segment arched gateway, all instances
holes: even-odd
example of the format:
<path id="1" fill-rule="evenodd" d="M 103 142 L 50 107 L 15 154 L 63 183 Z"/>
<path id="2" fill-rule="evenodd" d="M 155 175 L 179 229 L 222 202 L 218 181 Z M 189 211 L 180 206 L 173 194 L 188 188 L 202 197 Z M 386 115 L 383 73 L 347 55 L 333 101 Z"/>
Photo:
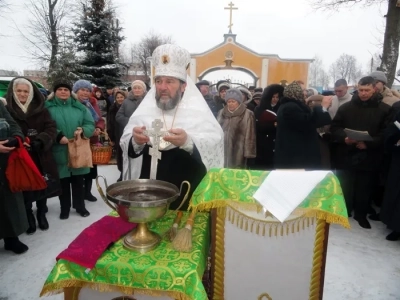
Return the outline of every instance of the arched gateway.
<path id="1" fill-rule="evenodd" d="M 218 45 L 202 53 L 197 53 L 191 54 L 191 61 L 188 69 L 188 73 L 194 82 L 201 80 L 209 73 L 219 70 L 237 70 L 245 72 L 253 78 L 255 86 L 263 88 L 272 83 L 279 83 L 283 80 L 290 82 L 294 80 L 301 80 L 307 83 L 308 77 L 309 64 L 314 60 L 310 59 L 281 59 L 277 54 L 261 54 L 254 51 L 241 44 L 236 41 L 236 34 L 229 33 L 224 35 L 224 41 Z M 153 79 L 153 71 L 151 75 Z"/>
<path id="2" fill-rule="evenodd" d="M 236 34 L 224 34 L 224 41 L 220 44 L 205 52 L 191 55 L 191 61 L 189 69 L 189 73 L 192 79 L 196 82 L 201 79 L 207 74 L 216 70 L 228 70 L 230 69 L 243 71 L 249 74 L 254 80 L 254 85 L 263 88 L 272 83 L 278 83 L 285 79 L 289 82 L 296 80 L 301 80 L 307 83 L 309 64 L 314 60 L 310 59 L 281 59 L 278 55 L 272 54 L 261 54 L 254 51 L 241 44 L 236 41 Z"/>

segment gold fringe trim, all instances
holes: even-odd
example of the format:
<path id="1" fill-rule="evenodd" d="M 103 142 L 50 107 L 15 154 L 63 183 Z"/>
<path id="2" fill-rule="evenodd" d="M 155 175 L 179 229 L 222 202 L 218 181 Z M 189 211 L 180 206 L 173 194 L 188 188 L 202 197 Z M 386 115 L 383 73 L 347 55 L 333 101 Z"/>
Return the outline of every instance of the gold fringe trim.
<path id="1" fill-rule="evenodd" d="M 240 209 L 254 211 L 258 213 L 262 211 L 262 206 L 257 203 L 245 203 L 233 201 L 221 200 L 212 200 L 214 201 L 199 204 L 194 207 L 191 203 L 189 208 L 195 211 L 209 211 L 215 208 L 229 207 L 237 210 Z M 331 224 L 337 224 L 349 229 L 351 228 L 350 224 L 347 217 L 342 216 L 338 215 L 325 211 L 315 209 L 311 208 L 297 208 L 293 213 L 298 215 L 300 217 L 315 217 L 324 221 Z"/>
<path id="2" fill-rule="evenodd" d="M 303 208 L 299 208 L 294 211 L 297 213 L 301 213 L 303 216 L 308 217 L 314 217 L 318 219 L 318 220 L 322 220 L 330 224 L 337 224 L 342 226 L 345 228 L 350 229 L 351 227 L 348 218 L 328 212 L 315 209 Z"/>
<path id="3" fill-rule="evenodd" d="M 223 208 L 228 206 L 230 207 L 234 207 L 238 209 L 244 209 L 258 212 L 262 211 L 262 207 L 260 204 L 256 203 L 246 203 L 222 199 L 220 200 L 214 200 L 209 202 L 201 203 L 195 206 L 190 203 L 189 209 L 187 210 L 200 211 L 207 211 L 207 212 L 213 209 Z"/>
<path id="4" fill-rule="evenodd" d="M 64 292 L 64 288 L 89 288 L 101 292 L 119 292 L 123 294 L 129 295 L 140 294 L 149 296 L 160 297 L 164 296 L 172 298 L 178 300 L 194 300 L 182 292 L 174 291 L 167 291 L 163 290 L 135 288 L 118 285 L 114 285 L 105 283 L 98 283 L 88 282 L 80 280 L 65 280 L 56 283 L 46 284 L 43 288 L 40 294 L 40 297 L 49 296 L 59 294 Z"/>
<path id="5" fill-rule="evenodd" d="M 311 278 L 309 300 L 320 300 L 321 290 L 321 278 L 322 266 L 324 254 L 324 244 L 326 224 L 325 220 L 319 219 L 317 222 L 317 226 L 316 230 L 314 246 L 313 262 Z"/>
<path id="6" fill-rule="evenodd" d="M 315 225 L 315 217 L 308 217 L 302 216 L 283 223 L 277 220 L 275 221 L 267 221 L 254 218 L 246 215 L 242 212 L 235 209 L 229 206 L 226 211 L 226 216 L 228 221 L 240 229 L 244 231 L 254 233 L 261 236 L 275 237 L 280 236 L 282 237 L 297 233 L 310 227 Z"/>
<path id="7" fill-rule="evenodd" d="M 222 207 L 217 210 L 216 215 L 215 250 L 214 256 L 215 256 L 214 274 L 213 291 L 213 300 L 224 300 L 224 289 L 225 289 L 224 285 L 225 263 L 224 257 L 225 255 L 225 227 L 226 211 L 226 207 Z"/>

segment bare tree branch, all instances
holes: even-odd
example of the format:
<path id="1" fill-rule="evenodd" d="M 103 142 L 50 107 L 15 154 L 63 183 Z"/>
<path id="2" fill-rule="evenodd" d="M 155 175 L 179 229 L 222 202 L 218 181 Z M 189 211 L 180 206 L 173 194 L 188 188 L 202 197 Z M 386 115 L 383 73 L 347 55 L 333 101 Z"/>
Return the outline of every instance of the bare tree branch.
<path id="1" fill-rule="evenodd" d="M 24 50 L 35 60 L 43 64 L 47 65 L 50 72 L 54 67 L 59 49 L 59 36 L 66 30 L 66 20 L 70 13 L 70 5 L 68 0 L 29 0 L 29 2 L 25 4 L 25 9 L 30 13 L 29 22 L 23 29 L 14 23 L 16 28 L 19 32 L 25 42 Z"/>
<path id="2" fill-rule="evenodd" d="M 310 3 L 312 8 L 316 10 L 332 10 L 336 11 L 343 7 L 344 8 L 349 8 L 353 7 L 358 4 L 364 4 L 365 6 L 369 6 L 387 1 L 388 0 L 311 0 Z"/>
<path id="3" fill-rule="evenodd" d="M 150 73 L 150 64 L 148 59 L 159 45 L 170 43 L 174 43 L 171 36 L 164 36 L 153 31 L 148 32 L 139 42 L 132 45 L 130 51 L 131 64 L 138 64 L 148 80 Z"/>
<path id="4" fill-rule="evenodd" d="M 379 70 L 385 72 L 388 80 L 387 85 L 391 87 L 396 75 L 396 68 L 399 55 L 400 33 L 400 24 L 399 9 L 398 5 L 399 1 L 395 0 L 309 0 L 312 7 L 317 10 L 329 10 L 336 11 L 341 7 L 351 7 L 357 4 L 362 4 L 365 6 L 369 6 L 382 3 L 387 3 L 387 13 L 383 16 L 385 19 L 385 28 L 383 44 L 381 65 L 379 66 Z"/>

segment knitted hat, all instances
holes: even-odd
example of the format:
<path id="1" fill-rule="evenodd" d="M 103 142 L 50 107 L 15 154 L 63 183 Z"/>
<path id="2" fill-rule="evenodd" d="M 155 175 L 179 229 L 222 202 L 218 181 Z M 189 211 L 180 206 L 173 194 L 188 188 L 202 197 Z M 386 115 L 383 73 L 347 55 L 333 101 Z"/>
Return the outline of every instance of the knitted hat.
<path id="1" fill-rule="evenodd" d="M 252 100 L 260 100 L 262 96 L 262 92 L 255 92 L 253 95 Z"/>
<path id="2" fill-rule="evenodd" d="M 54 82 L 53 86 L 53 90 L 54 94 L 57 90 L 57 89 L 62 87 L 67 88 L 71 93 L 72 91 L 72 86 L 70 81 L 66 79 L 59 79 L 59 80 Z"/>
<path id="3" fill-rule="evenodd" d="M 136 80 L 132 82 L 131 86 L 132 90 L 134 86 L 140 86 L 143 90 L 145 93 L 147 89 L 146 86 L 146 84 L 141 80 Z"/>
<path id="4" fill-rule="evenodd" d="M 225 97 L 226 101 L 231 100 L 235 100 L 241 104 L 242 102 L 243 96 L 242 98 L 242 93 L 239 89 L 235 88 L 230 88 L 232 89 L 227 90 Z"/>
<path id="5" fill-rule="evenodd" d="M 379 81 L 385 84 L 386 86 L 387 82 L 387 78 L 384 72 L 380 71 L 376 71 L 372 72 L 369 76 L 373 77 L 376 81 Z"/>
<path id="6" fill-rule="evenodd" d="M 79 89 L 88 89 L 91 93 L 92 89 L 92 86 L 90 82 L 86 80 L 81 80 L 83 79 L 76 81 L 73 86 L 72 90 L 75 94 Z"/>

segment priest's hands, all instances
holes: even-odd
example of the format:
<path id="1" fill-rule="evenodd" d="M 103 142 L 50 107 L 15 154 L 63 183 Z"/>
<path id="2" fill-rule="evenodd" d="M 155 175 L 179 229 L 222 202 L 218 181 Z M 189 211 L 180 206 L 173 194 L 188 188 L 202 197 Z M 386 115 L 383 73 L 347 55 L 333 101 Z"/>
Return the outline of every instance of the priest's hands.
<path id="1" fill-rule="evenodd" d="M 168 132 L 172 134 L 164 137 L 162 138 L 167 142 L 169 142 L 174 145 L 178 147 L 185 145 L 187 138 L 188 137 L 186 132 L 182 129 L 172 129 L 168 131 Z"/>
<path id="2" fill-rule="evenodd" d="M 149 137 L 143 134 L 143 133 L 146 129 L 146 127 L 144 126 L 140 127 L 134 127 L 133 130 L 132 135 L 134 142 L 138 145 L 142 145 L 147 143 L 150 141 Z"/>

